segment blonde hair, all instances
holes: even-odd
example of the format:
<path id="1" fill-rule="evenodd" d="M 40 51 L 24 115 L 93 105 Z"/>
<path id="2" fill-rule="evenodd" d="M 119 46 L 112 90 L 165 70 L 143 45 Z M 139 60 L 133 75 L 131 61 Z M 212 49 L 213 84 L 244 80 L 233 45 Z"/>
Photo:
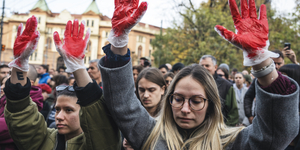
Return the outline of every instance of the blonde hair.
<path id="1" fill-rule="evenodd" d="M 187 67 L 183 69 L 176 75 L 167 91 L 166 95 L 163 100 L 163 104 L 162 109 L 160 115 L 157 119 L 157 122 L 150 135 L 144 145 L 142 149 L 147 150 L 154 150 L 155 146 L 157 142 L 160 137 L 164 139 L 167 143 L 168 149 L 176 150 L 185 149 L 188 147 L 189 150 L 203 149 L 208 150 L 220 150 L 226 147 L 230 143 L 234 141 L 237 135 L 244 127 L 227 127 L 224 122 L 221 107 L 221 102 L 218 95 L 218 91 L 217 86 L 212 76 L 206 69 L 199 65 L 193 65 Z M 188 139 L 184 141 L 178 130 L 176 123 L 174 120 L 171 106 L 168 99 L 168 95 L 172 94 L 178 81 L 187 76 L 190 76 L 201 84 L 204 88 L 209 102 L 205 118 L 203 122 L 193 131 Z"/>

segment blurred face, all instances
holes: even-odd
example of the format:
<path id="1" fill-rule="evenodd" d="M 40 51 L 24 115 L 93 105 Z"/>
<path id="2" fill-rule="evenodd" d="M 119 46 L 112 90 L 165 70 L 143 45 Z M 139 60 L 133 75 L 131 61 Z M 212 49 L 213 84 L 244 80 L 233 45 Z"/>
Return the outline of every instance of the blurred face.
<path id="1" fill-rule="evenodd" d="M 40 74 L 45 74 L 46 73 L 46 69 L 42 68 L 44 67 L 39 66 L 37 69 L 37 73 Z"/>
<path id="2" fill-rule="evenodd" d="M 164 93 L 164 87 L 162 88 L 158 85 L 152 82 L 151 82 L 144 78 L 142 78 L 138 83 L 138 91 L 140 99 L 143 105 L 146 109 L 152 109 L 152 108 L 156 109 L 157 105 L 160 101 L 162 96 Z"/>
<path id="3" fill-rule="evenodd" d="M 9 75 L 10 71 L 10 68 L 9 68 L 3 67 L 5 68 L 0 69 L 0 79 L 1 79 Z"/>
<path id="4" fill-rule="evenodd" d="M 272 58 L 276 66 L 276 70 L 277 70 L 284 65 L 284 58 L 283 60 L 280 56 L 279 58 Z"/>
<path id="5" fill-rule="evenodd" d="M 92 63 L 91 62 L 88 70 L 89 75 L 92 79 L 96 80 L 100 78 L 101 78 L 101 74 L 97 66 L 97 63 L 95 62 Z"/>
<path id="6" fill-rule="evenodd" d="M 140 59 L 140 65 L 144 66 L 144 60 L 142 59 Z"/>
<path id="7" fill-rule="evenodd" d="M 214 74 L 217 69 L 217 65 L 214 65 L 212 59 L 210 58 L 204 58 L 206 59 L 202 59 L 199 64 L 205 68 L 213 75 L 214 75 Z"/>
<path id="8" fill-rule="evenodd" d="M 69 86 L 73 86 L 75 79 L 70 79 L 69 84 Z"/>
<path id="9" fill-rule="evenodd" d="M 162 68 L 160 69 L 159 69 L 164 76 L 168 71 L 167 72 L 166 68 Z"/>
<path id="10" fill-rule="evenodd" d="M 80 126 L 79 115 L 80 107 L 77 103 L 76 105 L 77 99 L 78 98 L 74 97 L 61 95 L 61 96 L 58 97 L 57 100 L 55 107 L 56 111 L 55 116 L 55 122 L 59 133 L 69 137 L 74 137 L 82 133 L 82 130 Z"/>
<path id="11" fill-rule="evenodd" d="M 166 81 L 167 87 L 171 84 L 172 79 L 173 80 L 171 77 L 167 77 L 165 81 Z"/>
<path id="12" fill-rule="evenodd" d="M 133 72 L 134 81 L 135 83 L 138 76 L 139 73 L 137 69 L 134 69 Z"/>
<path id="13" fill-rule="evenodd" d="M 218 76 L 222 77 L 223 79 L 227 79 L 225 77 L 225 73 L 220 69 L 218 69 L 217 72 Z"/>
<path id="14" fill-rule="evenodd" d="M 188 100 L 191 97 L 196 95 L 207 99 L 206 94 L 204 88 L 198 81 L 194 79 L 190 76 L 187 76 L 179 81 L 176 85 L 174 91 L 174 93 L 182 95 L 185 99 L 186 100 L 184 103 L 182 108 L 176 108 L 172 107 L 173 117 L 178 126 L 179 126 L 184 129 L 190 129 L 194 128 L 198 126 L 204 121 L 206 114 L 206 113 L 208 106 L 208 101 L 205 101 L 205 106 L 202 110 L 198 111 L 193 110 L 190 106 Z"/>
<path id="15" fill-rule="evenodd" d="M 2 97 L 4 95 L 4 91 L 3 90 L 5 87 L 5 83 L 9 77 L 7 77 L 3 79 L 1 87 L 1 91 L 0 96 Z"/>
<path id="16" fill-rule="evenodd" d="M 242 74 L 239 73 L 235 75 L 235 82 L 238 87 L 243 85 L 244 81 L 244 76 L 243 78 Z"/>

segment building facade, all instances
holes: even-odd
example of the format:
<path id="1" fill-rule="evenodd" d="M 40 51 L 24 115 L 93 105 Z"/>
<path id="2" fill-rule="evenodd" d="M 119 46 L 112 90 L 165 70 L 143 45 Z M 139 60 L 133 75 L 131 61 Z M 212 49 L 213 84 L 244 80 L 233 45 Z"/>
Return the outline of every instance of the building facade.
<path id="1" fill-rule="evenodd" d="M 17 28 L 20 23 L 26 24 L 27 19 L 33 15 L 37 17 L 38 21 L 38 29 L 40 33 L 40 38 L 36 51 L 29 57 L 29 63 L 35 65 L 40 65 L 42 64 L 49 65 L 49 69 L 56 69 L 59 67 L 64 65 L 62 58 L 56 50 L 53 40 L 53 35 L 54 31 L 58 32 L 63 41 L 63 37 L 67 21 L 77 19 L 81 22 L 83 19 L 86 23 L 86 29 L 91 28 L 91 34 L 84 60 L 86 67 L 88 67 L 89 61 L 95 59 L 99 59 L 105 55 L 102 50 L 102 47 L 109 43 L 107 38 L 111 29 L 111 19 L 101 14 L 95 1 L 92 2 L 83 14 L 72 14 L 66 10 L 59 13 L 52 13 L 50 9 L 49 9 L 45 0 L 39 0 L 29 12 L 25 14 L 14 13 L 11 17 L 4 17 L 2 44 L 6 46 L 4 51 L 1 54 L 1 63 L 7 64 L 14 59 L 13 56 L 13 46 L 17 33 Z M 144 57 L 150 58 L 153 62 L 153 58 L 151 55 L 154 51 L 150 44 L 150 41 L 155 38 L 155 35 L 160 33 L 160 28 L 155 26 L 150 25 L 143 23 L 138 23 L 132 30 L 129 35 L 129 40 L 128 47 L 131 51 L 133 65 L 138 64 L 139 58 Z"/>

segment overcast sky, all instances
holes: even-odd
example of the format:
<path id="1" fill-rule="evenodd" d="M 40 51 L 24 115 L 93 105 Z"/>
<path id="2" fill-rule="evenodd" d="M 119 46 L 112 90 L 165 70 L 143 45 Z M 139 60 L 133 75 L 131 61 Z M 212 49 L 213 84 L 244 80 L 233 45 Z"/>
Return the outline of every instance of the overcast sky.
<path id="1" fill-rule="evenodd" d="M 189 0 L 148 0 L 148 8 L 147 12 L 141 21 L 142 22 L 157 26 L 161 26 L 161 20 L 163 20 L 163 28 L 170 27 L 172 21 L 176 15 L 175 5 L 174 1 L 179 2 L 181 1 L 186 2 Z M 65 9 L 66 9 L 73 14 L 81 14 L 85 11 L 92 1 L 93 0 L 46 0 L 49 8 L 53 13 L 58 13 Z M 6 15 L 13 11 L 17 12 L 22 13 L 28 12 L 35 4 L 39 0 L 6 0 L 5 3 L 6 11 Z M 272 7 L 276 7 L 281 13 L 287 13 L 292 12 L 295 5 L 294 0 L 272 0 Z M 102 14 L 107 16 L 111 18 L 113 14 L 114 8 L 114 0 L 96 0 L 99 9 Z M 205 0 L 192 0 L 193 2 L 198 4 Z M 0 6 L 2 9 L 3 0 L 0 0 Z"/>

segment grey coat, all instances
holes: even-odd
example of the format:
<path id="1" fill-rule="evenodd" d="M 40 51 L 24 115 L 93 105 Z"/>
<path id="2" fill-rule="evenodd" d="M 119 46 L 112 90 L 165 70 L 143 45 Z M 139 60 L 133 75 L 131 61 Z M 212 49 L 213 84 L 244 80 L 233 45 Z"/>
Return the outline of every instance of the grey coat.
<path id="1" fill-rule="evenodd" d="M 238 150 L 282 150 L 291 142 L 298 132 L 299 121 L 298 110 L 299 87 L 297 84 L 297 90 L 293 94 L 287 95 L 282 95 L 267 93 L 258 86 L 256 86 L 257 100 L 257 105 L 256 109 L 257 115 L 253 121 L 253 125 L 251 125 L 241 131 L 236 138 L 236 140 L 225 149 Z M 102 58 L 99 63 L 102 76 L 104 96 L 106 101 L 106 104 L 113 118 L 123 134 L 135 150 L 140 150 L 150 134 L 156 122 L 148 113 L 137 98 L 134 92 L 134 83 L 132 69 L 132 62 L 130 61 L 124 66 L 117 68 L 107 68 L 103 67 L 104 63 L 104 58 Z M 167 150 L 167 144 L 161 137 L 155 147 L 156 150 Z M 293 80 L 289 79 L 295 84 L 297 83 Z"/>

